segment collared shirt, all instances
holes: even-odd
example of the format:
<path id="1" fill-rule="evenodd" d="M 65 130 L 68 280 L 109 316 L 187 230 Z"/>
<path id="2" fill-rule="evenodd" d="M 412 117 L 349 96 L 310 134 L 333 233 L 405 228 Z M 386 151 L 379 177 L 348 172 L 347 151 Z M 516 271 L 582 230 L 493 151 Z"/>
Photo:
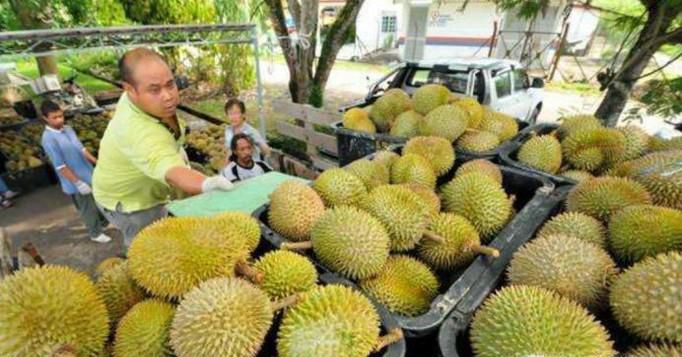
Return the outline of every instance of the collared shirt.
<path id="1" fill-rule="evenodd" d="M 183 150 L 185 122 L 178 118 L 179 134 L 177 139 L 172 131 L 158 119 L 144 112 L 133 104 L 125 92 L 118 101 L 115 113 L 108 125 L 100 144 L 98 161 L 93 178 L 93 193 L 96 201 L 103 207 L 113 211 L 119 209 L 125 212 L 132 212 L 146 209 L 169 202 L 171 190 L 165 179 L 167 171 L 173 167 L 182 166 L 188 167 L 188 163 L 183 158 Z"/>
<path id="2" fill-rule="evenodd" d="M 254 144 L 252 156 L 254 160 L 261 160 L 260 145 L 262 144 L 266 144 L 265 140 L 262 136 L 255 128 L 248 124 L 249 123 L 244 122 L 241 126 L 239 133 L 242 133 L 250 137 Z M 230 125 L 227 125 L 225 131 L 225 145 L 228 150 L 231 148 L 231 142 L 235 134 L 234 128 Z"/>
<path id="3" fill-rule="evenodd" d="M 84 148 L 73 129 L 69 126 L 65 126 L 61 129 L 55 129 L 46 125 L 42 135 L 41 144 L 50 161 L 54 167 L 58 175 L 61 186 L 64 193 L 71 195 L 78 193 L 76 186 L 62 175 L 59 170 L 67 166 L 76 175 L 78 179 L 90 185 L 92 184 L 93 167 L 84 155 Z"/>
<path id="4" fill-rule="evenodd" d="M 232 161 L 222 170 L 221 174 L 232 182 L 242 181 L 250 178 L 262 175 L 268 172 L 273 171 L 268 164 L 262 161 L 258 160 L 254 160 L 251 167 L 247 167 L 239 165 L 236 161 Z"/>

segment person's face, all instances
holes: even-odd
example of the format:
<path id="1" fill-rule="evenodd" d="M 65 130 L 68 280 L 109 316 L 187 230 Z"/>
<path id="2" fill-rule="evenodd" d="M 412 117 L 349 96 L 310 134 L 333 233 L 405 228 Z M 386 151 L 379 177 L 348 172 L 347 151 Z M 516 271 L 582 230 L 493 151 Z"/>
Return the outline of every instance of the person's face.
<path id="1" fill-rule="evenodd" d="M 133 83 L 124 83 L 124 87 L 134 104 L 146 113 L 158 118 L 166 119 L 175 116 L 177 106 L 179 103 L 179 93 L 175 82 L 174 77 L 167 64 L 157 58 L 147 58 L 139 61 L 135 66 L 132 73 Z"/>
<path id="2" fill-rule="evenodd" d="M 63 128 L 64 122 L 64 115 L 63 111 L 59 110 L 59 111 L 50 112 L 45 118 L 45 120 L 49 126 L 56 129 L 60 129 Z"/>
<path id="3" fill-rule="evenodd" d="M 249 141 L 245 139 L 240 139 L 242 140 L 238 140 L 237 145 L 235 150 L 235 154 L 237 158 L 240 163 L 250 164 L 252 161 L 252 157 L 253 149 Z"/>
<path id="4" fill-rule="evenodd" d="M 238 126 L 242 124 L 245 120 L 245 116 L 243 112 L 242 114 L 241 108 L 237 105 L 232 105 L 234 106 L 229 107 L 227 111 L 227 114 L 231 125 L 234 126 Z"/>

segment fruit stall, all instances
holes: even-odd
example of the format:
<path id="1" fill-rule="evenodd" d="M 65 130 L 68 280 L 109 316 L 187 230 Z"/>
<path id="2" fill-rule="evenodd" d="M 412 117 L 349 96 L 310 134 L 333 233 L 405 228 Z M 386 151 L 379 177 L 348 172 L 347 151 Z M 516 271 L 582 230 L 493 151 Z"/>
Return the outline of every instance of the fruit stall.
<path id="1" fill-rule="evenodd" d="M 167 208 L 173 214 L 146 227 L 136 236 L 125 257 L 113 257 L 100 262 L 93 277 L 66 266 L 41 265 L 19 269 L 0 280 L 0 356 L 22 356 L 333 357 L 466 357 L 538 356 L 597 357 L 670 357 L 682 355 L 682 140 L 653 138 L 635 127 L 607 128 L 589 114 L 561 118 L 556 125 L 541 124 L 525 127 L 513 118 L 490 110 L 472 99 L 455 96 L 443 86 L 425 85 L 411 96 L 398 89 L 388 91 L 369 108 L 353 108 L 342 114 L 342 125 L 336 124 L 338 162 L 303 179 L 279 160 L 279 171 L 238 183 L 233 191 L 208 193 L 172 202 Z M 42 126 L 36 121 L 0 132 L 0 151 L 11 174 L 45 166 L 45 158 L 36 145 Z M 226 154 L 221 125 L 209 124 L 187 135 L 187 150 L 193 166 L 210 175 L 222 168 Z M 82 141 L 95 153 L 110 113 L 69 119 Z M 305 139 L 308 130 L 334 116 L 303 106 L 287 105 L 303 124 L 278 125 Z M 367 155 L 351 158 L 361 152 L 343 144 L 342 134 L 367 139 Z M 308 151 L 331 146 L 330 135 L 319 134 Z"/>

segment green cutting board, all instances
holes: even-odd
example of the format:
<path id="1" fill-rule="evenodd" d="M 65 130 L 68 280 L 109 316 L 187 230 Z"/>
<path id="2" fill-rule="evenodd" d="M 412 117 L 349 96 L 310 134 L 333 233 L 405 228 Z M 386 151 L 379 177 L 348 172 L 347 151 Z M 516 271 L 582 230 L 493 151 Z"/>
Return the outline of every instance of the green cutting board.
<path id="1" fill-rule="evenodd" d="M 310 182 L 307 180 L 273 171 L 263 175 L 252 178 L 236 183 L 234 189 L 230 191 L 215 191 L 172 202 L 167 205 L 168 211 L 175 216 L 207 216 L 229 211 L 238 211 L 250 214 L 258 208 L 269 201 L 269 195 L 283 182 L 289 180 L 297 180 L 306 183 Z"/>

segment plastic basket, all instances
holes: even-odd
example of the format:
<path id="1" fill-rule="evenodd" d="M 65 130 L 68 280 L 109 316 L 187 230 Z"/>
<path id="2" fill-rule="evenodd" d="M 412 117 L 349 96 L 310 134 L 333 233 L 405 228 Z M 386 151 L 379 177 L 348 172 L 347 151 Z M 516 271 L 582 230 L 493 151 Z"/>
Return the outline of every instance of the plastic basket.
<path id="1" fill-rule="evenodd" d="M 533 238 L 543 224 L 537 224 L 532 234 L 524 239 L 517 239 L 510 245 L 510 249 L 502 254 L 493 264 L 490 271 L 496 273 L 497 279 L 483 279 L 473 286 L 465 298 L 460 301 L 442 325 L 438 334 L 438 344 L 440 348 L 440 355 L 444 357 L 467 357 L 473 355 L 469 337 L 470 333 L 469 327 L 476 310 L 480 307 L 487 297 L 503 285 L 503 276 L 513 253 L 525 243 Z M 638 339 L 628 333 L 615 322 L 609 309 L 605 309 L 596 315 L 597 319 L 608 329 L 615 348 L 620 351 L 625 351 L 634 345 L 638 343 Z M 564 185 L 558 188 L 544 201 L 542 210 L 548 213 L 544 222 L 563 211 L 565 198 L 573 187 Z"/>
<path id="2" fill-rule="evenodd" d="M 532 135 L 543 135 L 548 134 L 558 128 L 558 124 L 538 124 L 522 131 L 512 143 L 506 147 L 500 155 L 502 163 L 522 170 L 531 172 L 546 178 L 558 185 L 574 185 L 579 182 L 564 176 L 552 174 L 530 167 L 517 160 L 517 155 L 520 148 Z"/>
<path id="3" fill-rule="evenodd" d="M 500 250 L 501 258 L 511 255 L 518 242 L 528 240 L 539 224 L 541 224 L 549 213 L 545 203 L 554 186 L 550 181 L 537 175 L 509 167 L 500 166 L 504 178 L 505 188 L 508 194 L 516 195 L 515 208 L 518 213 L 497 235 L 488 245 Z M 420 337 L 436 331 L 440 325 L 457 304 L 468 295 L 471 288 L 485 280 L 497 279 L 501 273 L 492 269 L 496 260 L 485 256 L 478 256 L 469 266 L 448 274 L 441 274 L 439 277 L 443 288 L 426 313 L 415 317 L 408 317 L 392 314 L 409 337 Z M 252 214 L 260 221 L 263 238 L 274 246 L 278 247 L 286 240 L 278 234 L 269 228 L 267 216 L 268 205 L 264 205 Z M 454 175 L 455 171 L 464 161 L 458 159 L 453 169 L 447 174 L 439 179 L 440 183 L 449 181 Z M 324 270 L 331 273 L 332 272 L 316 260 L 313 254 L 308 253 L 312 260 Z M 399 153 L 401 148 L 397 147 L 392 149 Z"/>

